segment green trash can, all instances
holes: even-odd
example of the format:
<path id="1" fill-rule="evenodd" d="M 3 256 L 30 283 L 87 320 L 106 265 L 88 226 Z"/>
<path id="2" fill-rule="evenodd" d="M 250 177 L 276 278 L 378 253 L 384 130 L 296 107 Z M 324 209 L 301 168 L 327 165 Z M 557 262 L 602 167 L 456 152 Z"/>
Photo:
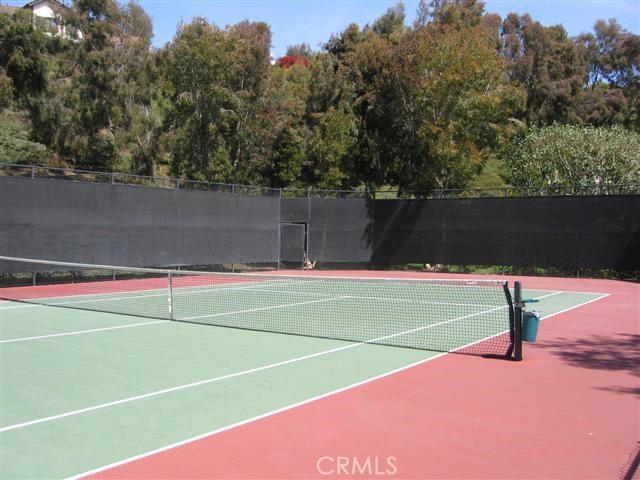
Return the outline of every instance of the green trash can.
<path id="1" fill-rule="evenodd" d="M 529 342 L 536 342 L 537 336 L 540 318 L 540 312 L 534 310 L 523 312 L 522 340 Z"/>

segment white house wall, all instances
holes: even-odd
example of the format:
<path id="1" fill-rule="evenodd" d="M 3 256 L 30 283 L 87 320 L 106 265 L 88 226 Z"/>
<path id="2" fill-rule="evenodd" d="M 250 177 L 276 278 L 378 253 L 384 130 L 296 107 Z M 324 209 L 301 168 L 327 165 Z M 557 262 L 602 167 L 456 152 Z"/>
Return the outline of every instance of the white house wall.
<path id="1" fill-rule="evenodd" d="M 34 7 L 33 8 L 33 12 L 34 16 L 48 18 L 55 18 L 56 16 L 53 10 L 49 4 L 43 3 L 44 4 L 39 4 Z"/>

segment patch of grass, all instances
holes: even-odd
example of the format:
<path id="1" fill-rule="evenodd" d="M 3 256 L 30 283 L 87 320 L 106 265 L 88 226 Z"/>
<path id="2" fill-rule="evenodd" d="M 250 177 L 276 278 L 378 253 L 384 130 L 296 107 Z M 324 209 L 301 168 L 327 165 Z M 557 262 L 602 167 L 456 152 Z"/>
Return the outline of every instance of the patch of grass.
<path id="1" fill-rule="evenodd" d="M 497 158 L 490 158 L 485 165 L 481 173 L 480 173 L 470 181 L 469 188 L 491 189 L 508 187 L 508 186 L 503 177 L 506 167 L 504 161 Z"/>

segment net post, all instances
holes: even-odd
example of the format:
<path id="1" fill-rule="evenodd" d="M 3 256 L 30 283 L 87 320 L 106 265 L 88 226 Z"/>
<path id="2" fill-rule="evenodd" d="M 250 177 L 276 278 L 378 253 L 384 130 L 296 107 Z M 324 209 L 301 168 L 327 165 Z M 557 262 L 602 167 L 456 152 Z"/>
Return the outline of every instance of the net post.
<path id="1" fill-rule="evenodd" d="M 522 290 L 520 281 L 516 281 L 514 284 L 514 350 L 513 357 L 515 361 L 522 361 L 522 331 L 523 313 Z"/>
<path id="2" fill-rule="evenodd" d="M 167 278 L 168 282 L 168 303 L 169 319 L 172 320 L 174 319 L 173 312 L 173 296 L 172 275 L 172 271 L 169 271 L 168 274 Z"/>

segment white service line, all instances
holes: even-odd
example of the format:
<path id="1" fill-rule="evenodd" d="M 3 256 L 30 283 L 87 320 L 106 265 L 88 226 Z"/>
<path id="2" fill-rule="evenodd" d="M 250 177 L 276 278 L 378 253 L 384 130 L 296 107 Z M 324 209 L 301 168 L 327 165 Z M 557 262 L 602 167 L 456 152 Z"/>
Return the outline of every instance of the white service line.
<path id="1" fill-rule="evenodd" d="M 296 403 L 292 404 L 222 427 L 137 455 L 68 477 L 66 480 L 78 480 L 90 475 L 105 471 L 116 467 L 182 446 L 238 427 L 294 409 L 299 407 L 358 387 L 415 367 L 437 359 L 448 354 L 444 352 L 433 356 L 404 366 L 328 392 L 310 398 Z M 611 294 L 600 294 L 601 296 L 588 301 L 548 315 L 542 318 L 547 319 L 607 297 Z M 458 348 L 462 349 L 479 342 L 473 342 Z M 559 291 L 551 294 L 565 293 Z"/>
<path id="2" fill-rule="evenodd" d="M 269 310 L 273 309 L 297 306 L 303 305 L 320 303 L 334 301 L 349 298 L 348 296 L 341 296 L 339 297 L 334 297 L 316 300 L 279 305 L 242 310 L 227 312 L 223 312 L 215 314 L 208 314 L 196 316 L 175 318 L 178 321 L 186 321 L 204 318 L 210 318 L 244 313 L 248 313 Z"/>
<path id="3" fill-rule="evenodd" d="M 572 291 L 574 290 L 564 290 L 559 292 L 563 293 L 574 294 L 597 295 L 602 297 L 608 296 L 612 295 L 608 293 L 596 292 Z M 527 291 L 536 292 L 557 292 L 557 290 L 553 290 L 536 288 L 532 287 L 533 288 L 523 288 L 523 293 Z"/>
<path id="4" fill-rule="evenodd" d="M 440 305 L 449 306 L 472 307 L 493 307 L 497 305 L 479 304 L 458 303 L 446 302 L 442 302 L 432 301 L 434 302 L 419 301 L 401 298 L 385 297 L 374 297 L 354 295 L 349 295 L 348 298 L 376 301 L 392 302 L 403 303 L 409 303 L 413 305 Z M 502 301 L 504 301 L 504 293 L 502 296 Z"/>
<path id="5" fill-rule="evenodd" d="M 120 329 L 141 326 L 162 323 L 168 323 L 168 320 L 158 320 L 146 322 L 138 323 L 107 327 L 76 331 L 67 332 L 28 337 L 21 337 L 13 339 L 1 340 L 0 344 L 19 342 L 43 339 L 49 338 L 82 334 L 103 331 Z"/>
<path id="6" fill-rule="evenodd" d="M 278 367 L 317 357 L 326 355 L 360 346 L 365 344 L 378 342 L 388 339 L 431 328 L 453 322 L 485 314 L 489 312 L 505 308 L 501 306 L 487 311 L 483 311 L 420 327 L 414 329 L 369 340 L 365 342 L 352 343 L 338 347 L 298 357 L 291 359 L 221 376 L 147 393 L 145 394 L 125 398 L 51 416 L 11 425 L 0 428 L 0 433 L 30 426 L 109 407 L 164 394 L 216 382 Z"/>
<path id="7" fill-rule="evenodd" d="M 534 300 L 539 300 L 553 296 L 560 294 L 568 293 L 569 292 L 561 291 L 554 291 L 551 293 L 547 294 L 537 297 L 533 297 Z"/>

